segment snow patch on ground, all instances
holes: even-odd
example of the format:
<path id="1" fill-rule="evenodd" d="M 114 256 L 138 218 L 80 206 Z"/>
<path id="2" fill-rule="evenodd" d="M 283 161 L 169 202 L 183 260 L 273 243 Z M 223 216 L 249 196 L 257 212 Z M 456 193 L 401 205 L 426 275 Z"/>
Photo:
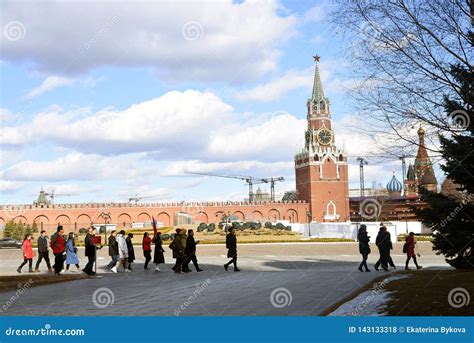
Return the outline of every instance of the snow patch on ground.
<path id="1" fill-rule="evenodd" d="M 331 312 L 328 316 L 381 316 L 386 315 L 387 303 L 391 298 L 390 294 L 392 293 L 385 290 L 385 288 L 389 283 L 393 281 L 410 277 L 408 274 L 394 274 L 373 285 L 372 289 L 363 292 L 354 298 L 338 307 L 335 311 Z"/>

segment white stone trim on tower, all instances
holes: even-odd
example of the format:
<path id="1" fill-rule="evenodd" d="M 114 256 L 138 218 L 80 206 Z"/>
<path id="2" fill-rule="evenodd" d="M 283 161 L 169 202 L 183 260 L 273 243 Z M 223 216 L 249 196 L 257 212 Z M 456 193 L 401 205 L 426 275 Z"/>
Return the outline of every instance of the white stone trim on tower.
<path id="1" fill-rule="evenodd" d="M 337 212 L 336 206 L 333 202 L 332 200 L 327 204 L 326 208 L 326 212 L 323 218 L 325 219 L 323 220 L 338 220 L 340 216 Z M 332 213 L 330 212 L 330 208 L 332 208 L 333 209 Z"/>

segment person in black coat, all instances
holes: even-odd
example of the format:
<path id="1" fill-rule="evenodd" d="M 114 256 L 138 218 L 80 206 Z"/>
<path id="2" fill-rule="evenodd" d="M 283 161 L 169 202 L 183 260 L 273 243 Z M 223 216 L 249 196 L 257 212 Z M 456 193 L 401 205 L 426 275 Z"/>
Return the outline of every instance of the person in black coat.
<path id="1" fill-rule="evenodd" d="M 85 255 L 88 259 L 88 261 L 86 265 L 83 270 L 83 272 L 89 275 L 94 275 L 96 274 L 93 269 L 95 261 L 96 261 L 96 252 L 97 248 L 95 244 L 94 243 L 93 238 L 95 235 L 95 230 L 93 227 L 89 227 L 88 232 L 86 235 L 84 242 L 85 246 Z"/>
<path id="2" fill-rule="evenodd" d="M 241 270 L 237 267 L 237 239 L 235 233 L 235 228 L 231 227 L 229 230 L 229 232 L 226 237 L 226 247 L 228 250 L 227 257 L 232 259 L 228 262 L 229 263 L 224 264 L 224 267 L 226 271 L 227 271 L 230 264 L 233 263 L 234 265 L 234 271 L 237 272 Z"/>
<path id="3" fill-rule="evenodd" d="M 362 224 L 359 229 L 357 238 L 359 243 L 359 251 L 362 256 L 362 261 L 357 269 L 361 271 L 361 272 L 365 271 L 361 268 L 364 267 L 366 272 L 370 272 L 367 265 L 367 260 L 368 256 L 371 252 L 369 243 L 370 241 L 370 237 L 367 233 L 367 229 L 366 225 Z"/>
<path id="4" fill-rule="evenodd" d="M 153 242 L 155 246 L 153 263 L 157 264 L 156 265 L 155 271 L 157 272 L 161 271 L 159 267 L 159 264 L 164 264 L 165 262 L 164 254 L 164 250 L 162 246 L 161 232 L 157 232 L 155 236 L 152 241 Z"/>
<path id="5" fill-rule="evenodd" d="M 396 269 L 396 267 L 391 256 L 391 250 L 393 250 L 393 245 L 391 239 L 391 235 L 390 233 L 384 225 L 382 222 L 379 226 L 384 227 L 384 231 L 385 231 L 388 238 L 387 249 L 388 247 L 387 256 L 387 264 L 390 265 L 391 268 Z"/>
<path id="6" fill-rule="evenodd" d="M 134 236 L 133 233 L 129 233 L 127 236 L 127 238 L 125 240 L 127 245 L 128 255 L 128 268 L 131 272 L 132 268 L 131 267 L 132 262 L 134 262 L 135 258 L 135 256 L 133 244 L 132 240 Z"/>
<path id="7" fill-rule="evenodd" d="M 376 240 L 376 244 L 379 250 L 380 255 L 379 259 L 374 266 L 375 270 L 379 271 L 379 266 L 381 265 L 383 270 L 388 271 L 388 260 L 390 255 L 390 251 L 392 244 L 390 240 L 390 234 L 387 235 L 386 227 L 382 226 L 379 230 Z"/>
<path id="8" fill-rule="evenodd" d="M 199 267 L 196 255 L 196 247 L 199 242 L 200 241 L 195 241 L 194 236 L 194 232 L 191 228 L 189 231 L 188 229 L 188 234 L 186 242 L 185 252 L 186 256 L 186 260 L 183 267 L 186 270 L 190 271 L 189 266 L 190 261 L 192 261 L 195 267 L 197 272 L 199 272 L 204 271 Z"/>
<path id="9" fill-rule="evenodd" d="M 111 258 L 111 262 L 106 266 L 106 269 L 113 269 L 116 265 L 118 261 L 119 257 L 118 244 L 116 240 L 117 231 L 113 230 L 110 235 L 108 239 L 108 253 Z"/>

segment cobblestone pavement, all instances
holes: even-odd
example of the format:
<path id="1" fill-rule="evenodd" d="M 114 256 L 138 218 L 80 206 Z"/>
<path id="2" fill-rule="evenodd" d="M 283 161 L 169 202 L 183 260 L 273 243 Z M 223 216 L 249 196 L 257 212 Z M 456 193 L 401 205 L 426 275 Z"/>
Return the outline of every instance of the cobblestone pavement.
<path id="1" fill-rule="evenodd" d="M 291 244 L 242 244 L 239 248 L 239 266 L 243 272 L 233 272 L 232 266 L 227 273 L 221 265 L 226 261 L 224 245 L 199 246 L 198 257 L 204 271 L 200 273 L 176 274 L 171 271 L 172 260 L 167 251 L 167 264 L 162 267 L 162 273 L 143 269 L 143 259 L 140 249 L 136 248 L 137 261 L 132 272 L 114 274 L 103 271 L 101 267 L 108 262 L 105 249 L 100 252 L 98 262 L 101 277 L 29 288 L 18 297 L 14 291 L 0 293 L 0 306 L 8 305 L 0 315 L 86 315 L 93 316 L 114 315 L 123 316 L 226 315 L 318 315 L 333 304 L 377 277 L 390 274 L 383 272 L 360 273 L 357 269 L 359 258 L 357 244 L 352 243 L 318 244 L 295 243 Z M 21 252 L 14 250 L 0 250 L 0 274 L 5 275 L 13 273 L 19 263 Z M 442 258 L 431 252 L 431 244 L 420 244 L 421 262 L 426 267 L 448 267 Z M 396 265 L 402 266 L 405 257 L 401 254 L 401 244 L 395 244 L 393 256 Z M 370 265 L 376 261 L 377 254 L 373 253 L 369 258 Z"/>

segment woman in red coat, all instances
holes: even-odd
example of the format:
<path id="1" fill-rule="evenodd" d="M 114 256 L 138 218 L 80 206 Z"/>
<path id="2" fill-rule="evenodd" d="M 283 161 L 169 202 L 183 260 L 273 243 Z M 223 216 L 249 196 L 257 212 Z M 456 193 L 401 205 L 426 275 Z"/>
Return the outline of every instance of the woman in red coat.
<path id="1" fill-rule="evenodd" d="M 146 270 L 150 269 L 148 267 L 148 265 L 151 260 L 151 250 L 152 252 L 151 244 L 152 240 L 148 233 L 149 232 L 145 232 L 143 237 L 143 241 L 142 243 L 145 260 L 144 269 Z"/>
<path id="2" fill-rule="evenodd" d="M 410 232 L 408 236 L 406 238 L 406 244 L 405 242 L 406 248 L 407 259 L 406 261 L 405 270 L 409 270 L 410 269 L 408 266 L 410 259 L 413 258 L 413 260 L 417 269 L 421 269 L 422 267 L 418 265 L 416 258 L 415 247 L 416 242 L 414 238 L 414 233 Z"/>
<path id="3" fill-rule="evenodd" d="M 24 259 L 22 264 L 18 267 L 17 272 L 20 273 L 23 266 L 25 266 L 27 262 L 29 265 L 29 272 L 33 272 L 32 263 L 33 258 L 34 254 L 31 241 L 32 236 L 30 234 L 26 234 L 28 235 L 25 235 L 22 248 L 23 252 L 23 257 Z"/>

